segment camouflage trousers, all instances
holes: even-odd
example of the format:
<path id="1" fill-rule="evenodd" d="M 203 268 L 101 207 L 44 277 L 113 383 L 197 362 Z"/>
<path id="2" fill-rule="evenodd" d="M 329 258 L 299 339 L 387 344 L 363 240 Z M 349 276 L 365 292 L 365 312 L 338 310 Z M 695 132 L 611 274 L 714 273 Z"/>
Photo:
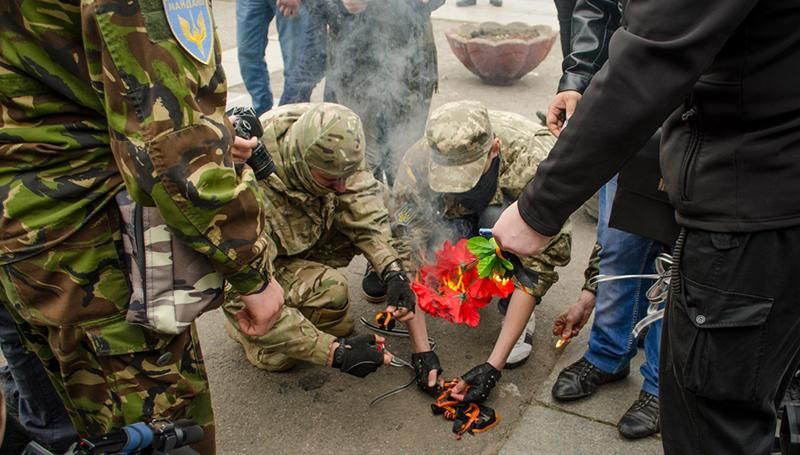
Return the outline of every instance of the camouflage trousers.
<path id="1" fill-rule="evenodd" d="M 349 305 L 347 279 L 334 268 L 321 263 L 302 259 L 279 258 L 274 265 L 274 275 L 285 291 L 285 305 L 279 320 L 266 335 L 259 337 L 249 337 L 240 332 L 234 314 L 244 307 L 237 296 L 229 294 L 223 307 L 226 318 L 225 328 L 229 335 L 243 346 L 248 360 L 256 367 L 270 371 L 284 371 L 293 367 L 297 360 L 306 361 L 319 365 L 326 365 L 330 346 L 336 337 L 345 336 L 352 332 L 354 322 L 348 313 Z"/>
<path id="2" fill-rule="evenodd" d="M 130 290 L 120 260 L 120 231 L 114 228 L 116 220 L 113 213 L 100 215 L 97 220 L 49 251 L 25 260 L 0 266 L 0 299 L 14 319 L 24 346 L 40 358 L 76 429 L 83 436 L 96 436 L 135 422 L 157 419 L 192 419 L 204 427 L 205 438 L 195 449 L 204 453 L 214 453 L 214 425 L 207 377 L 195 327 L 177 336 L 159 334 L 125 321 Z"/>

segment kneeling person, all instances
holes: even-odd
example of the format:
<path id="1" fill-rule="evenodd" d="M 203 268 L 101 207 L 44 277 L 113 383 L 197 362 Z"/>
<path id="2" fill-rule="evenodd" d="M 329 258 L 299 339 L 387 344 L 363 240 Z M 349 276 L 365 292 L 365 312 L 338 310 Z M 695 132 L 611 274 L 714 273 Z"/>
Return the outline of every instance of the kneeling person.
<path id="1" fill-rule="evenodd" d="M 360 118 L 346 107 L 329 103 L 284 105 L 261 116 L 264 133 L 261 139 L 275 162 L 276 171 L 265 180 L 259 182 L 267 202 L 272 243 L 269 254 L 274 267 L 274 275 L 285 291 L 285 304 L 281 316 L 269 333 L 259 337 L 250 337 L 241 332 L 236 318 L 243 305 L 235 294 L 228 295 L 224 307 L 227 333 L 243 346 L 248 360 L 255 366 L 270 371 L 288 370 L 299 360 L 334 367 L 362 378 L 392 358 L 377 345 L 382 339 L 369 335 L 346 338 L 353 331 L 353 321 L 348 312 L 349 304 L 347 280 L 336 268 L 346 266 L 356 254 L 362 253 L 389 284 L 389 301 L 393 306 L 413 308 L 415 297 L 401 268 L 400 258 L 390 244 L 391 239 L 387 210 L 380 196 L 380 185 L 364 167 L 364 136 Z"/>
<path id="2" fill-rule="evenodd" d="M 478 235 L 479 227 L 491 227 L 505 208 L 519 196 L 526 183 L 533 177 L 540 162 L 544 160 L 555 142 L 548 130 L 521 116 L 513 113 L 487 110 L 481 103 L 470 101 L 445 104 L 433 112 L 426 128 L 426 136 L 418 141 L 405 155 L 398 170 L 389 203 L 391 225 L 397 248 L 408 270 L 416 270 L 443 242 Z M 518 285 L 511 297 L 500 302 L 500 309 L 505 315 L 503 326 L 493 351 L 487 362 L 475 368 L 463 377 L 472 386 L 468 401 L 482 401 L 499 378 L 501 369 L 517 366 L 526 360 L 532 349 L 525 330 L 537 302 L 558 279 L 555 267 L 567 265 L 570 259 L 571 243 L 571 227 L 567 224 L 541 255 L 523 259 L 523 264 L 538 273 L 538 282 L 533 289 L 525 289 Z"/>

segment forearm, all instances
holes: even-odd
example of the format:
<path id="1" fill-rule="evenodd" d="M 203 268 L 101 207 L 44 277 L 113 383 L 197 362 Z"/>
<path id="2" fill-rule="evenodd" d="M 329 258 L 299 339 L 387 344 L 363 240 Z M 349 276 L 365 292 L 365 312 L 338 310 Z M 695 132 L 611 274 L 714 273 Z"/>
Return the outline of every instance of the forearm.
<path id="1" fill-rule="evenodd" d="M 417 311 L 412 319 L 407 321 L 406 323 L 409 333 L 412 351 L 415 353 L 431 351 L 431 347 L 428 340 L 428 335 L 427 328 L 423 313 L 418 310 Z"/>
<path id="2" fill-rule="evenodd" d="M 504 366 L 516 341 L 525 329 L 528 321 L 536 306 L 536 298 L 520 290 L 515 290 L 511 297 L 508 308 L 501 331 L 487 362 L 500 371 Z"/>

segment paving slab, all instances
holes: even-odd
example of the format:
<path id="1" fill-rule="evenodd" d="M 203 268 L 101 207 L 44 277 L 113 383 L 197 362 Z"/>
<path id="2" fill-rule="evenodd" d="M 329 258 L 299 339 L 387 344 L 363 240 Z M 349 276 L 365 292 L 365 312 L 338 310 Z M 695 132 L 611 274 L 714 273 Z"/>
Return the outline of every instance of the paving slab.
<path id="1" fill-rule="evenodd" d="M 577 415 L 567 413 L 535 403 L 526 412 L 507 442 L 499 452 L 503 455 L 562 455 L 567 454 L 584 455 L 659 455 L 663 453 L 660 442 L 652 437 L 637 441 L 628 441 L 619 436 L 615 427 L 605 422 L 601 422 Z"/>
<path id="2" fill-rule="evenodd" d="M 505 24 L 513 22 L 521 22 L 531 25 L 543 24 L 557 29 L 558 25 L 556 8 L 553 0 L 504 0 L 502 7 L 496 7 L 489 4 L 489 0 L 477 0 L 477 5 L 468 7 L 456 7 L 456 0 L 448 0 L 445 4 L 432 13 L 432 18 L 436 19 L 463 22 L 479 22 L 490 21 Z"/>

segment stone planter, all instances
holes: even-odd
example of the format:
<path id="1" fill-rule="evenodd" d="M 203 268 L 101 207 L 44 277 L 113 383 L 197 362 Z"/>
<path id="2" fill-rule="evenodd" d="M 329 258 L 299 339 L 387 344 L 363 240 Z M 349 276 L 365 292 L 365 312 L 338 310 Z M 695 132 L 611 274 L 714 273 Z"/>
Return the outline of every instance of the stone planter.
<path id="1" fill-rule="evenodd" d="M 523 23 L 516 22 L 505 25 L 492 22 L 486 22 L 478 24 L 465 24 L 445 34 L 451 49 L 462 64 L 473 73 L 480 77 L 483 82 L 493 85 L 510 85 L 531 71 L 542 62 L 549 52 L 557 37 L 557 32 L 544 25 L 529 26 Z"/>

